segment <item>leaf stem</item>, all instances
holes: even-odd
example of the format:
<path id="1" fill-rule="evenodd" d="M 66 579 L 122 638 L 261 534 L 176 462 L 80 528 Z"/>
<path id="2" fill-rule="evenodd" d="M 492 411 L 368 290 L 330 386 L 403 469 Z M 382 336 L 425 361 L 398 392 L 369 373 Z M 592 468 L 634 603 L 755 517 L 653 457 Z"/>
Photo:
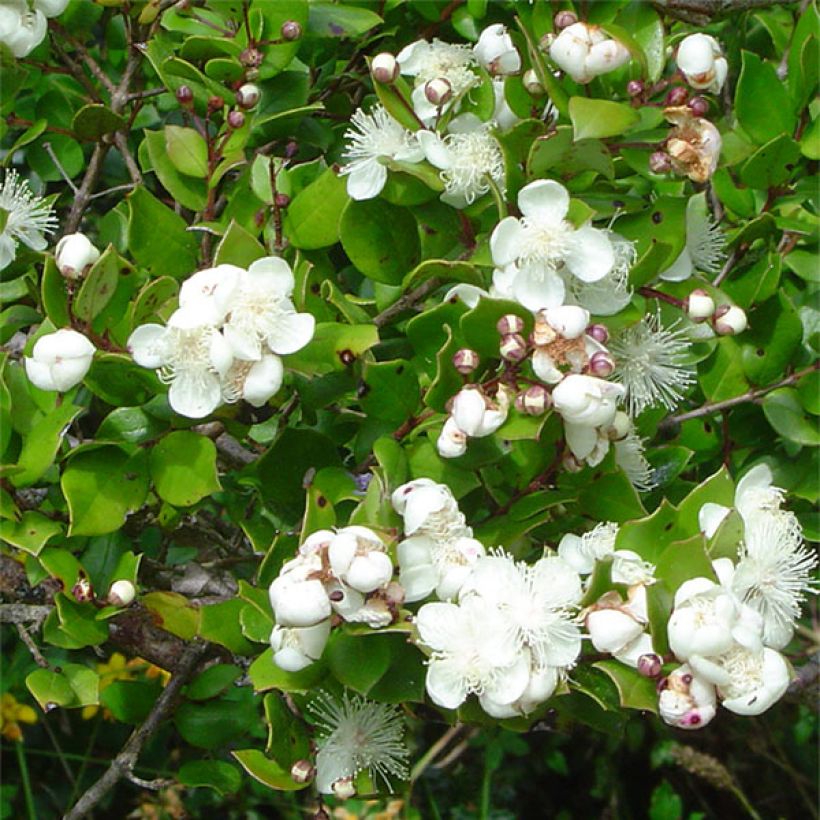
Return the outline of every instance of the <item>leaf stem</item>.
<path id="1" fill-rule="evenodd" d="M 27 814 L 29 820 L 37 820 L 37 816 L 24 749 L 22 741 L 16 741 L 14 744 L 20 774 Z"/>

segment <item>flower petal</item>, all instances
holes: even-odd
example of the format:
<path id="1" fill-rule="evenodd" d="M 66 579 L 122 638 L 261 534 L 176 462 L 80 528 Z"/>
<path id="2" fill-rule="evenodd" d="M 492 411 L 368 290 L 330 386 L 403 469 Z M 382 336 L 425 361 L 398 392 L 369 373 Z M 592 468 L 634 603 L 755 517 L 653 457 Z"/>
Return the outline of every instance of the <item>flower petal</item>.
<path id="1" fill-rule="evenodd" d="M 157 324 L 146 324 L 136 328 L 127 340 L 127 347 L 135 362 L 143 367 L 154 369 L 159 368 L 167 362 L 167 355 L 165 347 L 165 341 L 168 332 L 165 327 Z"/>
<path id="2" fill-rule="evenodd" d="M 282 298 L 290 297 L 293 291 L 295 282 L 293 273 L 287 262 L 279 257 L 269 256 L 258 259 L 251 264 L 246 275 L 247 279 L 253 277 L 266 287 L 271 289 Z M 259 276 L 264 273 L 264 278 Z"/>
<path id="3" fill-rule="evenodd" d="M 170 405 L 174 411 L 181 415 L 191 418 L 202 418 L 213 412 L 220 403 L 221 399 L 221 388 L 220 383 L 216 376 L 211 374 L 191 374 L 184 372 L 179 372 L 175 377 L 168 394 Z"/>
<path id="4" fill-rule="evenodd" d="M 280 318 L 275 331 L 268 336 L 266 341 L 271 350 L 275 353 L 282 355 L 296 352 L 308 344 L 313 337 L 315 329 L 315 319 L 311 313 L 286 313 Z"/>
<path id="5" fill-rule="evenodd" d="M 545 270 L 538 274 L 528 268 L 524 268 L 518 272 L 513 285 L 514 298 L 524 306 L 535 312 L 542 309 L 559 306 L 564 302 L 565 288 L 562 279 L 553 271 Z"/>
<path id="6" fill-rule="evenodd" d="M 564 260 L 567 266 L 575 276 L 585 282 L 594 282 L 604 277 L 611 271 L 615 261 L 614 251 L 611 243 L 605 232 L 588 226 L 584 226 L 572 234 L 571 247 Z"/>
<path id="7" fill-rule="evenodd" d="M 359 201 L 367 200 L 377 197 L 382 190 L 387 180 L 387 168 L 376 159 L 372 158 L 354 163 L 348 166 L 347 193 L 353 199 Z"/>
<path id="8" fill-rule="evenodd" d="M 499 268 L 504 268 L 512 263 L 521 255 L 524 230 L 520 222 L 517 218 L 510 216 L 503 219 L 494 229 L 490 239 L 490 248 L 493 261 Z"/>
<path id="9" fill-rule="evenodd" d="M 537 180 L 523 187 L 518 195 L 518 204 L 523 215 L 539 225 L 548 226 L 558 226 L 565 218 L 569 208 L 570 200 L 569 194 L 564 186 L 553 180 Z"/>

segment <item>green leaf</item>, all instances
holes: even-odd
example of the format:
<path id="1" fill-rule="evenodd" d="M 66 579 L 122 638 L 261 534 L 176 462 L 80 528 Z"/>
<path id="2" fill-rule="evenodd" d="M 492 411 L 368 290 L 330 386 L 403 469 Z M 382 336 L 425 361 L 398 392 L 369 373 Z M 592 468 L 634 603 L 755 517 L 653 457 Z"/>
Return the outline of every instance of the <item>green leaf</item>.
<path id="1" fill-rule="evenodd" d="M 719 342 L 714 353 L 700 368 L 699 380 L 702 390 L 709 400 L 715 402 L 741 395 L 749 389 L 749 385 L 744 373 L 740 350 L 740 346 L 736 340 L 729 337 L 723 337 Z"/>
<path id="2" fill-rule="evenodd" d="M 189 700 L 202 701 L 219 696 L 242 674 L 242 670 L 237 666 L 230 664 L 216 664 L 197 675 L 188 686 L 184 694 Z"/>
<path id="3" fill-rule="evenodd" d="M 272 756 L 279 765 L 289 770 L 297 760 L 310 758 L 310 746 L 306 724 L 291 711 L 284 697 L 278 692 L 264 695 L 264 704 L 265 720 L 268 725 L 268 738 L 266 753 Z"/>
<path id="4" fill-rule="evenodd" d="M 781 135 L 792 135 L 796 122 L 786 88 L 778 77 L 774 66 L 764 61 L 754 53 L 743 50 L 742 55 L 742 66 L 735 93 L 735 113 L 742 128 L 755 142 L 762 145 Z"/>
<path id="5" fill-rule="evenodd" d="M 664 37 L 664 26 L 659 14 L 649 5 L 643 2 L 633 1 L 619 13 L 617 19 L 619 25 L 631 33 L 634 40 L 640 47 L 645 58 L 648 78 L 651 82 L 657 82 L 663 71 L 666 60 Z"/>
<path id="6" fill-rule="evenodd" d="M 110 244 L 88 272 L 73 303 L 72 309 L 76 316 L 90 323 L 108 304 L 114 295 L 120 273 L 127 274 L 131 266 L 120 258 L 113 246 Z"/>
<path id="7" fill-rule="evenodd" d="M 142 145 L 144 145 L 150 165 L 163 187 L 184 207 L 197 211 L 203 211 L 207 202 L 207 193 L 206 184 L 204 180 L 185 175 L 180 172 L 171 160 L 167 152 L 165 134 L 161 131 L 145 130 L 144 135 L 144 141 L 140 148 L 139 156 L 143 169 L 147 171 L 146 164 L 142 159 Z"/>
<path id="8" fill-rule="evenodd" d="M 262 751 L 255 749 L 231 751 L 233 756 L 242 766 L 248 774 L 261 783 L 275 790 L 288 791 L 294 791 L 306 788 L 309 784 L 299 784 L 294 781 L 289 773 L 280 767 L 278 763 L 266 757 Z"/>
<path id="9" fill-rule="evenodd" d="M 800 146 L 788 134 L 779 134 L 753 153 L 742 165 L 740 171 L 740 178 L 743 183 L 752 188 L 765 189 L 785 183 L 791 176 L 795 165 L 800 158 Z"/>
<path id="10" fill-rule="evenodd" d="M 242 779 L 240 771 L 233 765 L 224 761 L 214 760 L 196 760 L 187 762 L 181 766 L 177 775 L 179 782 L 189 787 L 208 787 L 214 789 L 218 794 L 224 795 L 238 792 L 241 786 Z"/>
<path id="11" fill-rule="evenodd" d="M 621 134 L 639 121 L 640 117 L 636 110 L 625 104 L 604 100 L 581 97 L 571 97 L 569 101 L 569 114 L 573 128 L 574 139 L 579 140 L 587 138 L 602 138 L 615 136 Z"/>
<path id="12" fill-rule="evenodd" d="M 74 642 L 73 648 L 98 645 L 106 641 L 109 635 L 107 623 L 96 619 L 96 608 L 90 603 L 79 603 L 61 592 L 55 596 L 56 611 L 59 622 L 60 630 Z"/>
<path id="13" fill-rule="evenodd" d="M 658 710 L 658 698 L 655 681 L 640 674 L 637 670 L 627 666 L 613 659 L 594 662 L 593 666 L 608 675 L 615 684 L 619 692 L 621 705 L 626 708 L 636 709 L 657 714 Z"/>
<path id="14" fill-rule="evenodd" d="M 57 268 L 54 258 L 49 255 L 44 262 L 40 291 L 43 308 L 47 316 L 56 327 L 66 327 L 70 325 L 70 315 L 67 296 L 66 281 Z"/>
<path id="15" fill-rule="evenodd" d="M 48 711 L 55 707 L 63 707 L 75 705 L 76 697 L 67 678 L 61 673 L 47 669 L 38 669 L 26 676 L 26 686 L 44 711 Z"/>
<path id="16" fill-rule="evenodd" d="M 71 457 L 61 479 L 61 487 L 66 498 L 70 515 L 70 535 L 96 535 L 112 532 L 122 526 L 128 513 L 133 512 L 141 506 L 148 492 L 147 457 L 143 451 L 138 451 L 132 455 L 117 446 L 112 445 L 79 452 Z"/>
<path id="17" fill-rule="evenodd" d="M 87 104 L 78 110 L 73 119 L 71 129 L 79 138 L 90 141 L 99 141 L 102 136 L 128 128 L 128 124 L 125 119 L 103 104 Z"/>
<path id="18" fill-rule="evenodd" d="M 150 452 L 150 471 L 157 493 L 162 499 L 175 506 L 188 507 L 220 489 L 216 466 L 216 448 L 213 442 L 208 438 L 189 431 L 178 431 L 166 435 Z"/>
<path id="19" fill-rule="evenodd" d="M 23 511 L 19 521 L 4 518 L 0 520 L 0 539 L 36 557 L 50 539 L 63 531 L 63 526 L 58 522 L 53 520 L 34 510 Z"/>
<path id="20" fill-rule="evenodd" d="M 119 721 L 135 725 L 143 722 L 150 712 L 159 694 L 160 688 L 158 682 L 122 680 L 115 680 L 105 687 L 100 694 L 100 701 L 112 714 Z"/>
<path id="21" fill-rule="evenodd" d="M 140 444 L 158 437 L 167 429 L 167 425 L 148 413 L 140 407 L 119 407 L 111 412 L 103 421 L 97 431 L 97 437 L 103 440 L 107 439 L 134 444 Z"/>
<path id="22" fill-rule="evenodd" d="M 363 410 L 370 416 L 396 424 L 400 424 L 413 414 L 419 404 L 420 392 L 417 376 L 410 362 L 403 360 L 366 363 L 363 374 L 364 391 L 361 401 Z"/>
<path id="23" fill-rule="evenodd" d="M 598 520 L 605 521 L 623 522 L 644 515 L 645 511 L 636 490 L 623 472 L 619 471 L 615 473 L 605 474 L 593 479 L 580 491 L 579 502 L 584 513 Z"/>
<path id="24" fill-rule="evenodd" d="M 242 268 L 248 268 L 252 262 L 268 255 L 264 247 L 257 239 L 234 220 L 231 221 L 217 248 L 213 264 L 232 264 Z"/>
<path id="25" fill-rule="evenodd" d="M 336 175 L 332 169 L 328 168 L 313 182 L 297 194 L 288 206 L 283 223 L 283 231 L 293 246 L 302 249 L 316 249 L 331 245 L 338 241 L 340 217 L 348 201 L 348 197 L 344 180 Z"/>
<path id="26" fill-rule="evenodd" d="M 312 375 L 330 372 L 334 370 L 343 370 L 348 367 L 367 350 L 379 343 L 378 329 L 373 324 L 360 324 L 354 325 L 326 322 L 317 324 L 313 338 L 307 346 L 286 358 L 288 368 Z"/>
<path id="27" fill-rule="evenodd" d="M 353 264 L 364 274 L 375 281 L 398 285 L 420 261 L 420 246 L 416 221 L 410 210 L 376 199 L 363 201 L 350 200 L 342 213 L 339 229 L 339 235 L 343 248 Z"/>
<path id="28" fill-rule="evenodd" d="M 267 649 L 252 663 L 248 670 L 248 674 L 255 691 L 259 692 L 274 689 L 284 692 L 291 692 L 306 693 L 311 691 L 323 680 L 327 673 L 327 667 L 323 661 L 316 662 L 298 672 L 287 672 L 278 667 L 273 660 L 273 654 L 271 649 Z"/>
<path id="29" fill-rule="evenodd" d="M 367 694 L 373 685 L 383 677 L 389 667 L 391 658 L 389 636 L 381 635 L 352 636 L 341 632 L 332 634 L 325 651 L 324 656 L 334 677 L 347 686 L 362 694 Z"/>
<path id="30" fill-rule="evenodd" d="M 635 241 L 639 259 L 638 266 L 644 261 L 643 256 L 648 254 L 654 245 L 661 243 L 669 248 L 664 259 L 659 251 L 653 252 L 652 261 L 658 265 L 656 273 L 666 269 L 676 260 L 685 246 L 686 232 L 686 211 L 687 201 L 686 197 L 667 196 L 663 195 L 656 198 L 649 207 L 640 212 L 626 215 L 616 221 L 614 229 L 627 238 Z M 641 278 L 648 272 L 644 271 Z"/>
<path id="31" fill-rule="evenodd" d="M 749 329 L 741 337 L 743 344 L 741 353 L 744 371 L 747 377 L 753 384 L 764 385 L 778 380 L 786 367 L 794 358 L 803 338 L 803 326 L 797 312 L 786 294 L 781 292 L 775 297 L 755 307 L 749 314 Z"/>
<path id="32" fill-rule="evenodd" d="M 202 638 L 222 645 L 238 656 L 251 654 L 258 650 L 242 634 L 240 619 L 240 615 L 245 606 L 244 602 L 236 598 L 200 607 L 200 619 L 199 634 Z"/>
<path id="33" fill-rule="evenodd" d="M 96 353 L 91 368 L 85 379 L 86 386 L 95 394 L 111 405 L 126 407 L 144 404 L 157 394 L 163 392 L 163 387 L 154 371 L 148 370 L 136 364 L 128 355 L 113 353 Z"/>
<path id="34" fill-rule="evenodd" d="M 774 430 L 789 441 L 806 446 L 818 446 L 820 442 L 820 435 L 815 420 L 808 416 L 800 403 L 798 392 L 793 388 L 779 388 L 766 396 L 763 400 L 763 412 Z"/>
<path id="35" fill-rule="evenodd" d="M 191 640 L 198 632 L 200 617 L 200 610 L 191 606 L 187 598 L 177 593 L 165 591 L 148 592 L 140 597 L 140 602 L 150 612 L 155 623 L 167 631 L 185 640 Z"/>
<path id="36" fill-rule="evenodd" d="M 186 742 L 199 747 L 209 749 L 216 749 L 224 746 L 236 738 L 249 732 L 259 721 L 253 697 L 249 690 L 237 689 L 236 694 L 244 696 L 237 700 L 222 699 L 199 703 L 186 702 L 179 707 L 174 716 L 174 723 Z"/>
<path id="37" fill-rule="evenodd" d="M 309 4 L 308 27 L 310 33 L 322 37 L 357 37 L 382 23 L 382 18 L 372 10 L 353 6 L 347 6 L 329 2 L 312 2 Z"/>
<path id="38" fill-rule="evenodd" d="M 176 169 L 182 174 L 201 179 L 207 178 L 208 172 L 208 148 L 204 138 L 195 129 L 167 124 L 164 129 L 165 148 L 168 156 Z"/>
<path id="39" fill-rule="evenodd" d="M 166 274 L 179 278 L 189 275 L 197 268 L 198 238 L 187 230 L 187 225 L 182 218 L 160 202 L 142 186 L 138 186 L 127 198 L 129 211 L 128 228 L 128 247 L 137 263 L 158 275 Z"/>

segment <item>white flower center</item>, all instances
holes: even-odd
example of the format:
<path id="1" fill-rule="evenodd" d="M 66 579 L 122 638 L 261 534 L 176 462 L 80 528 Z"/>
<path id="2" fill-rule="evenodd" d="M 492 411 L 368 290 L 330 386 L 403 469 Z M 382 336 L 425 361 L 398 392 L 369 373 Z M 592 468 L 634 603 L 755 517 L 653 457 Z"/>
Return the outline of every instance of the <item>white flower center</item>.
<path id="1" fill-rule="evenodd" d="M 192 329 L 167 328 L 169 335 L 160 343 L 164 345 L 166 362 L 158 371 L 160 380 L 167 384 L 172 382 L 178 373 L 184 372 L 194 377 L 204 377 L 215 372 L 211 361 L 210 350 L 210 340 L 214 329 L 210 327 L 201 327 Z"/>
<path id="2" fill-rule="evenodd" d="M 490 178 L 497 184 L 502 184 L 504 173 L 503 157 L 497 142 L 489 134 L 481 132 L 448 135 L 445 139 L 451 158 L 451 165 L 440 173 L 448 193 L 457 193 L 463 195 L 469 204 L 490 190 Z"/>
<path id="3" fill-rule="evenodd" d="M 763 656 L 739 648 L 732 650 L 721 658 L 721 665 L 730 677 L 730 682 L 721 688 L 721 692 L 725 698 L 732 699 L 741 697 L 762 687 L 763 683 Z"/>
<path id="4" fill-rule="evenodd" d="M 470 46 L 445 43 L 435 40 L 427 49 L 416 76 L 416 85 L 421 85 L 431 80 L 441 78 L 445 79 L 450 83 L 454 97 L 459 95 L 478 82 L 478 77 L 471 69 L 478 64 Z"/>
<path id="5" fill-rule="evenodd" d="M 524 235 L 522 241 L 525 249 L 521 257 L 522 267 L 527 267 L 535 278 L 540 281 L 547 272 L 552 272 L 560 266 L 570 249 L 572 234 L 574 230 L 571 224 L 565 220 L 552 224 L 539 223 L 523 217 L 521 221 L 524 229 Z"/>

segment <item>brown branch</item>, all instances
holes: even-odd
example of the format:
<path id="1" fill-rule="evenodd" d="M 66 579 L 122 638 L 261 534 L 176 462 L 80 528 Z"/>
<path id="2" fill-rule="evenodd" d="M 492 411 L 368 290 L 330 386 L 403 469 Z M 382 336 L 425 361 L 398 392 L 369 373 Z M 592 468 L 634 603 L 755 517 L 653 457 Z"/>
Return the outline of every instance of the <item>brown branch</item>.
<path id="1" fill-rule="evenodd" d="M 23 623 L 17 623 L 16 626 L 19 636 L 28 649 L 37 665 L 43 668 L 48 668 L 49 664 L 42 654 L 34 641 L 28 628 Z"/>
<path id="2" fill-rule="evenodd" d="M 172 678 L 159 697 L 145 721 L 132 733 L 125 745 L 99 780 L 90 787 L 64 816 L 63 820 L 79 820 L 87 815 L 120 780 L 131 775 L 143 747 L 164 720 L 173 712 L 180 692 L 206 652 L 207 644 L 196 640 L 187 646 L 180 656 Z"/>
<path id="3" fill-rule="evenodd" d="M 116 87 L 84 45 L 72 35 L 54 18 L 49 21 L 49 27 L 61 37 L 64 41 L 69 43 L 77 52 L 83 62 L 98 82 L 112 95 L 115 93 Z"/>
<path id="4" fill-rule="evenodd" d="M 378 329 L 391 323 L 395 318 L 409 309 L 415 306 L 415 304 L 423 299 L 439 287 L 442 283 L 440 279 L 434 277 L 424 282 L 416 288 L 398 299 L 396 302 L 374 317 L 373 322 Z"/>

